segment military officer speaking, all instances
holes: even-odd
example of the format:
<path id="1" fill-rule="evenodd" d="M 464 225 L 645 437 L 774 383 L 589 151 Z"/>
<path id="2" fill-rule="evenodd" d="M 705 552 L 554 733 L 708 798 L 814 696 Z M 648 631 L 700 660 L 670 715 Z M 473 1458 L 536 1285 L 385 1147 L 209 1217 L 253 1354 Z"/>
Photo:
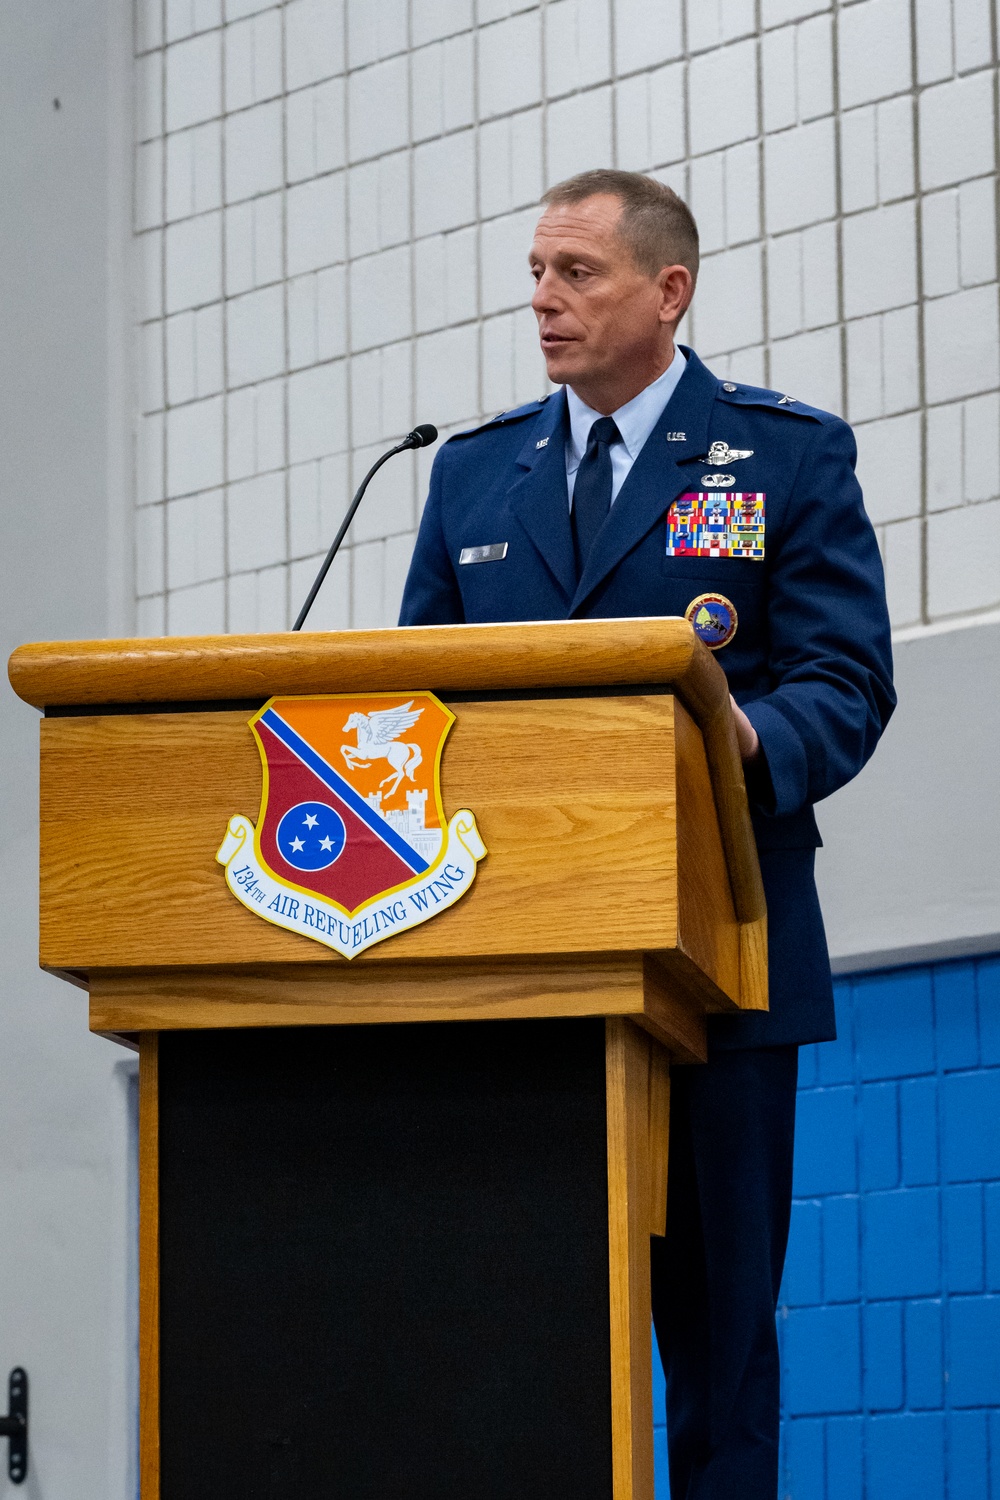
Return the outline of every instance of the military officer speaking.
<path id="1" fill-rule="evenodd" d="M 666 1239 L 652 1240 L 654 1322 L 665 1370 L 671 1495 L 676 1500 L 775 1500 L 778 1486 L 779 1364 L 775 1312 L 789 1226 L 798 1046 L 835 1035 L 831 977 L 813 873 L 818 834 L 812 806 L 858 774 L 893 712 L 890 639 L 879 553 L 854 472 L 856 444 L 846 423 L 795 398 L 716 376 L 673 335 L 693 296 L 699 261 L 697 225 L 672 190 L 640 174 L 596 169 L 547 192 L 529 257 L 541 347 L 556 392 L 453 438 L 439 450 L 401 609 L 401 625 L 633 616 L 686 616 L 727 672 L 769 912 L 770 1012 L 712 1018 L 708 1064 L 673 1070 Z"/>

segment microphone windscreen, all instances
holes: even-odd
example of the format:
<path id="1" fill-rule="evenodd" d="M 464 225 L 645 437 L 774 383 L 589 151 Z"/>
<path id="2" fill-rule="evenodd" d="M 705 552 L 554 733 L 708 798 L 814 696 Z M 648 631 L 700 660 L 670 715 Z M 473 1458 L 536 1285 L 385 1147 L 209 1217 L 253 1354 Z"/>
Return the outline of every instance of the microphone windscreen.
<path id="1" fill-rule="evenodd" d="M 432 424 L 427 423 L 416 426 L 410 435 L 414 439 L 418 440 L 417 445 L 421 447 L 431 445 L 437 440 L 438 434 L 438 429 Z"/>

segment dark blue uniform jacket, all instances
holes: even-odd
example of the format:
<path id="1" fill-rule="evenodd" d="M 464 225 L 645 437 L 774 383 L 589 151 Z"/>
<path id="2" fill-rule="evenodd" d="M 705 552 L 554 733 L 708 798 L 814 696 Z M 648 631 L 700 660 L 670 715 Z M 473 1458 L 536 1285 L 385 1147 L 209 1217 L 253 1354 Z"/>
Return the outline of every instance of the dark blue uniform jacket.
<path id="1" fill-rule="evenodd" d="M 771 1012 L 713 1020 L 715 1046 L 774 1045 L 827 1039 L 834 1034 L 832 992 L 823 928 L 813 878 L 814 851 L 820 842 L 812 806 L 854 777 L 869 758 L 894 707 L 889 629 L 880 556 L 854 471 L 856 447 L 850 428 L 838 418 L 766 390 L 720 381 L 687 349 L 688 364 L 674 394 L 632 467 L 577 583 L 575 574 L 565 469 L 566 401 L 562 391 L 449 440 L 438 452 L 401 610 L 401 625 L 634 616 L 681 616 L 699 593 L 720 593 L 735 605 L 739 623 L 734 639 L 716 653 L 733 693 L 759 734 L 766 764 L 751 773 L 749 791 L 768 902 Z M 708 490 L 702 476 L 727 470 L 736 478 L 736 490 L 765 493 L 765 559 L 666 556 L 667 512 L 681 494 Z M 462 548 L 507 542 L 503 561 L 459 565 Z M 710 444 L 717 441 L 752 454 L 714 471 L 705 464 Z"/>

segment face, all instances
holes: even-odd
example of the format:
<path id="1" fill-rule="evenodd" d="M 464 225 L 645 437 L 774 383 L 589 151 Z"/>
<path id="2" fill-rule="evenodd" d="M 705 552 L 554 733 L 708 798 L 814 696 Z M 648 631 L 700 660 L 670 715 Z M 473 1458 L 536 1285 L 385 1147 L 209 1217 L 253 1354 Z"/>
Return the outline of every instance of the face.
<path id="1" fill-rule="evenodd" d="M 623 385 L 635 384 L 635 394 L 662 372 L 672 355 L 672 330 L 690 299 L 691 275 L 683 266 L 667 267 L 654 277 L 639 268 L 616 230 L 623 206 L 615 196 L 600 194 L 574 204 L 549 207 L 539 221 L 528 260 L 536 286 L 532 302 L 549 377 L 555 384 L 569 384 L 596 409 L 616 410 Z M 598 393 L 606 395 L 602 405 L 589 398 Z"/>

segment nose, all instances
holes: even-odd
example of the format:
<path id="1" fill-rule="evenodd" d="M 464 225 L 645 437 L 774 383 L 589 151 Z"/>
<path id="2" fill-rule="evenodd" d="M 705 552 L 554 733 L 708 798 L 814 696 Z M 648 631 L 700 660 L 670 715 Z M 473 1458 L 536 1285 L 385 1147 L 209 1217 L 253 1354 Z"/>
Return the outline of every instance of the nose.
<path id="1" fill-rule="evenodd" d="M 557 295 L 558 278 L 547 268 L 536 281 L 535 288 L 531 301 L 532 308 L 535 313 L 539 317 L 546 313 L 558 311 L 561 305 Z"/>

